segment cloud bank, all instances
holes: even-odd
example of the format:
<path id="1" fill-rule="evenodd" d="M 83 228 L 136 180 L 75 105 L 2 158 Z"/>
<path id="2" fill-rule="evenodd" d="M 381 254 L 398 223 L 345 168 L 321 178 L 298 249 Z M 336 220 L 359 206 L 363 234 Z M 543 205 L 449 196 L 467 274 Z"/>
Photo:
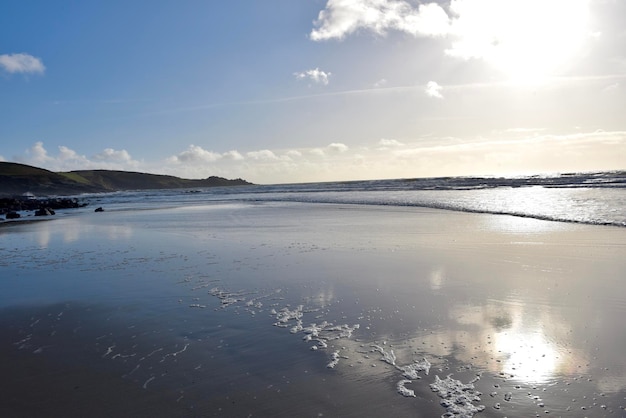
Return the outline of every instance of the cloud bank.
<path id="1" fill-rule="evenodd" d="M 14 54 L 4 54 L 0 55 L 0 66 L 5 72 L 12 73 L 37 74 L 43 74 L 45 71 L 45 67 L 40 59 L 25 53 L 18 53 Z"/>
<path id="2" fill-rule="evenodd" d="M 626 158 L 626 131 L 606 131 L 584 132 L 562 135 L 548 133 L 543 129 L 519 128 L 514 130 L 494 132 L 491 138 L 479 138 L 469 141 L 454 137 L 439 137 L 390 139 L 383 138 L 361 147 L 350 147 L 340 142 L 334 142 L 323 146 L 308 148 L 215 152 L 197 145 L 191 145 L 186 149 L 161 161 L 144 162 L 134 159 L 127 151 L 108 148 L 88 157 L 61 145 L 56 154 L 49 153 L 41 142 L 37 142 L 22 155 L 12 160 L 56 171 L 68 171 L 82 169 L 110 169 L 174 175 L 185 178 L 204 178 L 214 175 L 229 178 L 243 178 L 251 182 L 264 184 L 321 181 L 466 175 L 510 175 L 543 172 L 558 172 L 621 169 Z"/>
<path id="3" fill-rule="evenodd" d="M 71 149 L 65 146 L 58 146 L 58 152 L 55 154 L 50 154 L 44 146 L 43 142 L 39 141 L 25 151 L 24 154 L 14 157 L 14 160 L 21 163 L 48 169 L 52 171 L 68 171 L 86 169 L 101 169 L 135 171 L 142 165 L 140 161 L 134 160 L 126 150 L 116 150 L 109 148 L 104 149 L 103 151 L 89 157 L 82 155 Z"/>

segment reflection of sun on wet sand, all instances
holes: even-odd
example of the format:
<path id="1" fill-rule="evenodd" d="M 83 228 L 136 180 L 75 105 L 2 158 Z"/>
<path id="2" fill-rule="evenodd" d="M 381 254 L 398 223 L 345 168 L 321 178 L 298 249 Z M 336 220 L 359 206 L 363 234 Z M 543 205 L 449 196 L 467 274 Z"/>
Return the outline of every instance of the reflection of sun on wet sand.
<path id="1" fill-rule="evenodd" d="M 533 310 L 537 307 L 527 307 L 519 303 L 499 303 L 494 301 L 483 307 L 458 306 L 451 311 L 451 315 L 462 325 L 476 325 L 480 332 L 462 334 L 460 340 L 447 342 L 443 345 L 449 347 L 461 342 L 467 349 L 455 355 L 462 361 L 474 361 L 479 358 L 493 372 L 513 380 L 530 384 L 546 383 L 563 376 L 571 376 L 586 372 L 587 361 L 578 350 L 568 350 L 573 341 L 568 341 L 568 325 L 562 319 L 545 312 L 538 318 L 533 312 L 523 312 L 527 310 Z M 524 318 L 533 318 L 525 322 Z M 437 338 L 446 338 L 445 334 Z"/>

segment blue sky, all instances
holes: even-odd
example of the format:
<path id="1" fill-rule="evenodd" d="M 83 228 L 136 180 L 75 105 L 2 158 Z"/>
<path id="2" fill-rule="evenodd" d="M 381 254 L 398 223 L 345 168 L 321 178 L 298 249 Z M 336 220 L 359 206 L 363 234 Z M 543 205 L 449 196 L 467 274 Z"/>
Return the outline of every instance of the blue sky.
<path id="1" fill-rule="evenodd" d="M 494 175 L 620 169 L 626 169 L 626 2 L 619 0 L 459 0 L 437 1 L 389 0 L 147 1 L 23 1 L 0 3 L 0 160 L 21 162 L 57 171 L 98 168 L 140 171 L 199 178 L 215 175 L 267 183 L 459 175 Z"/>

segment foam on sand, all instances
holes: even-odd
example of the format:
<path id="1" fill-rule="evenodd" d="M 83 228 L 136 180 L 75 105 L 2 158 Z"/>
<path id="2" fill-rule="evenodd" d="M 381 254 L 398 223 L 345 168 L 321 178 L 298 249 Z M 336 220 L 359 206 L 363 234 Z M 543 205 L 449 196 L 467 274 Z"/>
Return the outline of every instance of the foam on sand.
<path id="1" fill-rule="evenodd" d="M 416 396 L 414 391 L 405 387 L 406 384 L 408 384 L 412 383 L 412 380 L 404 379 L 397 383 L 397 389 L 398 393 L 405 397 L 414 397 Z"/>
<path id="2" fill-rule="evenodd" d="M 421 361 L 416 361 L 413 363 L 405 366 L 397 367 L 402 373 L 405 378 L 415 380 L 422 378 L 416 373 L 423 371 L 427 375 L 428 375 L 431 367 L 431 363 L 425 358 Z"/>
<path id="3" fill-rule="evenodd" d="M 274 326 L 281 328 L 289 328 L 290 333 L 296 334 L 301 332 L 305 334 L 303 340 L 307 342 L 313 342 L 316 344 L 310 347 L 313 350 L 324 349 L 328 348 L 331 341 L 351 338 L 355 330 L 359 329 L 360 325 L 358 324 L 351 325 L 345 324 L 336 325 L 333 323 L 326 321 L 319 323 L 312 323 L 305 327 L 303 322 L 304 314 L 318 311 L 315 309 L 305 309 L 304 305 L 300 304 L 293 308 L 286 306 L 280 309 L 272 308 L 269 312 L 271 316 L 275 319 Z M 254 295 L 254 292 L 247 292 L 241 291 L 236 293 L 232 293 L 214 286 L 209 292 L 209 294 L 218 298 L 221 302 L 220 310 L 226 308 L 232 305 L 241 304 L 252 314 L 256 313 L 249 308 L 255 307 L 260 309 L 263 305 L 258 301 L 281 292 L 280 288 L 272 293 L 261 296 Z M 340 351 L 336 350 L 330 354 L 330 361 L 327 365 L 328 368 L 335 368 L 339 362 L 340 356 Z"/>
<path id="4" fill-rule="evenodd" d="M 291 334 L 304 333 L 302 339 L 306 342 L 312 342 L 311 351 L 325 350 L 330 347 L 334 341 L 342 339 L 351 339 L 355 331 L 360 328 L 359 324 L 350 325 L 346 324 L 337 325 L 325 320 L 305 326 L 304 322 L 305 314 L 318 311 L 318 309 L 308 309 L 302 304 L 292 307 L 288 305 L 281 308 L 279 304 L 273 304 L 269 312 L 270 316 L 274 319 L 273 325 L 280 328 L 288 328 Z M 449 376 L 442 380 L 436 375 L 435 380 L 429 387 L 442 399 L 441 404 L 446 410 L 445 416 L 463 418 L 468 418 L 485 409 L 483 405 L 476 405 L 480 400 L 480 392 L 475 391 L 473 382 L 466 384 Z M 415 391 L 406 387 L 421 379 L 420 373 L 429 374 L 431 367 L 430 361 L 424 358 L 402 365 L 398 364 L 398 358 L 392 349 L 385 349 L 381 344 L 371 344 L 371 349 L 381 355 L 379 360 L 391 366 L 400 373 L 402 377 L 396 384 L 396 390 L 402 397 L 416 397 Z M 270 296 L 276 292 L 261 296 L 255 296 L 253 292 L 241 291 L 234 293 L 215 287 L 207 293 L 221 300 L 219 309 L 224 309 L 234 305 L 241 305 L 253 315 L 257 313 L 252 308 L 260 309 L 263 305 L 257 301 Z M 334 351 L 330 353 L 326 368 L 333 369 L 337 367 L 341 358 L 348 358 L 340 354 L 343 347 L 334 347 Z M 164 357 L 174 356 L 186 350 L 186 345 L 181 351 L 168 354 Z M 320 318 L 324 315 L 318 315 L 314 318 Z"/>
<path id="5" fill-rule="evenodd" d="M 327 368 L 334 368 L 338 363 L 340 358 L 339 351 L 336 351 L 331 354 L 331 361 L 327 364 Z"/>
<path id="6" fill-rule="evenodd" d="M 435 376 L 435 382 L 430 385 L 432 391 L 437 393 L 442 400 L 441 405 L 445 407 L 447 411 L 445 416 L 463 418 L 471 418 L 477 413 L 485 409 L 484 405 L 475 405 L 474 402 L 480 402 L 480 392 L 476 391 L 472 383 L 465 384 L 458 380 L 452 378 L 450 374 L 443 381 L 439 376 Z"/>
<path id="7" fill-rule="evenodd" d="M 376 344 L 371 345 L 374 351 L 379 352 L 382 356 L 380 360 L 392 366 L 397 370 L 401 372 L 404 378 L 397 383 L 396 388 L 399 394 L 405 397 L 416 397 L 414 390 L 408 389 L 405 385 L 412 383 L 416 380 L 420 380 L 422 378 L 418 374 L 418 372 L 423 372 L 428 375 L 432 364 L 425 358 L 423 360 L 402 366 L 397 365 L 397 358 L 392 348 L 388 351 L 381 346 Z"/>

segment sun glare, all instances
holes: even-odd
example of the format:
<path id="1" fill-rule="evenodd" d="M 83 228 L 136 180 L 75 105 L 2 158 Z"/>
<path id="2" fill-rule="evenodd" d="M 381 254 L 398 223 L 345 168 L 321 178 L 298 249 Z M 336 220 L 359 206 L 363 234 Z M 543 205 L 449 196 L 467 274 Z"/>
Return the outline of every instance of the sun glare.
<path id="1" fill-rule="evenodd" d="M 510 332 L 502 332 L 495 335 L 495 348 L 506 358 L 503 362 L 501 371 L 506 374 L 512 376 L 514 380 L 524 381 L 530 383 L 545 383 L 554 378 L 560 363 L 559 353 L 552 343 L 547 341 L 540 331 L 534 333 L 522 334 L 518 334 Z"/>
<path id="2" fill-rule="evenodd" d="M 529 84 L 539 83 L 551 76 L 557 74 L 571 64 L 585 37 L 588 13 L 585 1 L 576 0 L 563 1 L 551 0 L 538 2 L 524 2 L 509 12 L 516 14 L 509 20 L 514 24 L 502 30 L 501 44 L 496 46 L 496 56 L 494 57 L 500 68 L 506 72 L 512 82 L 523 84 Z"/>
<path id="3" fill-rule="evenodd" d="M 571 66 L 588 33 L 587 25 L 589 17 L 587 0 L 487 0 L 482 3 L 484 7 L 470 11 L 458 8 L 457 12 L 461 16 L 456 23 L 457 33 L 461 38 L 448 53 L 469 57 L 481 57 L 503 72 L 509 81 L 516 84 L 534 84 L 546 81 L 549 77 L 557 75 Z"/>

